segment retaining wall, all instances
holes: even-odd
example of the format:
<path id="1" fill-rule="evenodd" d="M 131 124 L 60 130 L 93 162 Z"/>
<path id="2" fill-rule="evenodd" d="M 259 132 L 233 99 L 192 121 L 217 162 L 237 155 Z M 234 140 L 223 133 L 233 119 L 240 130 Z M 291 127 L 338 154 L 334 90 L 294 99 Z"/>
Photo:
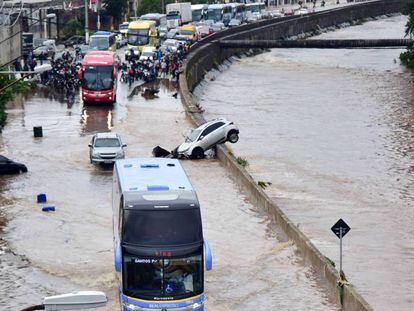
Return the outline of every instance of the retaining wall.
<path id="1" fill-rule="evenodd" d="M 182 102 L 193 123 L 197 126 L 205 122 L 202 113 L 193 97 L 191 92 L 194 88 L 204 77 L 207 72 L 235 53 L 235 49 L 221 49 L 218 40 L 237 40 L 256 39 L 277 40 L 305 32 L 309 32 L 343 23 L 386 14 L 400 12 L 403 0 L 379 0 L 318 12 L 310 15 L 287 17 L 275 20 L 267 20 L 230 29 L 217 33 L 193 45 L 180 78 L 180 92 Z M 257 184 L 244 168 L 238 165 L 235 158 L 225 146 L 219 146 L 217 153 L 218 158 L 227 168 L 233 176 L 235 181 L 245 192 L 253 204 L 261 207 L 274 217 L 277 225 L 281 227 L 288 237 L 295 242 L 297 248 L 312 265 L 317 273 L 325 279 L 334 294 L 337 290 L 337 284 L 338 272 L 310 241 L 289 219 Z M 350 284 L 344 288 L 342 306 L 344 310 L 372 310 L 368 303 L 357 292 Z"/>

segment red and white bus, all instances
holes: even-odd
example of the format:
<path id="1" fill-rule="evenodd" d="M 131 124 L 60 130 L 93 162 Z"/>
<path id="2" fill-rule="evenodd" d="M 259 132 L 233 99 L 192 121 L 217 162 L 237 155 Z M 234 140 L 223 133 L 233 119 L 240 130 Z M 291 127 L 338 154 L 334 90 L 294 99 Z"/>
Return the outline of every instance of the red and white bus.
<path id="1" fill-rule="evenodd" d="M 113 52 L 103 51 L 92 51 L 87 53 L 82 62 L 82 67 L 79 71 L 78 75 L 81 80 L 81 96 L 85 104 L 94 103 L 116 103 L 117 77 L 117 61 Z"/>

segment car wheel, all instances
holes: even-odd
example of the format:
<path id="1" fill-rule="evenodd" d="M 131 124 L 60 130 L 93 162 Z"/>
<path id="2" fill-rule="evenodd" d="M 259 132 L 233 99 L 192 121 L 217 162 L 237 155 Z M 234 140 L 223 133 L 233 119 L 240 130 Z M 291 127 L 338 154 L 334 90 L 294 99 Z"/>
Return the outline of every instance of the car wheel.
<path id="1" fill-rule="evenodd" d="M 191 156 L 192 159 L 203 159 L 204 157 L 204 150 L 200 147 L 195 147 L 197 148 L 193 149 Z"/>
<path id="2" fill-rule="evenodd" d="M 228 135 L 227 139 L 232 143 L 236 143 L 239 139 L 238 133 L 235 131 L 233 130 L 229 132 Z"/>

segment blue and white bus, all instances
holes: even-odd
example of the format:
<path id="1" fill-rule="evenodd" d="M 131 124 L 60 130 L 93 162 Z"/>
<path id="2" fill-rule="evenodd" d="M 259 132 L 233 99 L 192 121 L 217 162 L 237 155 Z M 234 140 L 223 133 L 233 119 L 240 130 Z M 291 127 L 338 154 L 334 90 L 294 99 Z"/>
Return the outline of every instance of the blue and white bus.
<path id="1" fill-rule="evenodd" d="M 212 269 L 212 255 L 207 242 L 203 237 L 200 208 L 197 196 L 190 182 L 178 160 L 161 158 L 135 158 L 115 161 L 113 177 L 113 220 L 115 259 L 115 268 L 119 282 L 120 301 L 122 311 L 151 310 L 204 310 L 204 270 Z"/>

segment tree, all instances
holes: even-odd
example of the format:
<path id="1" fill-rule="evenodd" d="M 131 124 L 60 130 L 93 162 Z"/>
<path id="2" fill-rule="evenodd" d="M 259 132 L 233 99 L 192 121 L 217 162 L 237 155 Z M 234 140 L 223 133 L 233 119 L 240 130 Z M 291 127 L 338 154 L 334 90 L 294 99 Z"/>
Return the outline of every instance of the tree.
<path id="1" fill-rule="evenodd" d="M 108 15 L 113 17 L 115 22 L 115 24 L 119 24 L 123 15 L 124 15 L 127 10 L 128 6 L 128 0 L 103 0 L 103 6 L 105 9 Z"/>
<path id="2" fill-rule="evenodd" d="M 0 132 L 2 127 L 5 123 L 7 115 L 5 111 L 6 106 L 7 102 L 13 99 L 16 93 L 28 91 L 30 88 L 30 83 L 25 81 L 21 81 L 17 83 L 12 86 L 7 87 L 17 80 L 11 75 L 7 74 L 0 74 L 0 88 L 1 92 L 0 93 Z M 7 68 L 0 66 L 0 70 L 8 71 Z"/>
<path id="3" fill-rule="evenodd" d="M 75 35 L 84 35 L 84 26 L 82 23 L 75 19 L 72 19 L 67 22 L 63 28 L 63 33 L 65 37 L 69 37 Z"/>
<path id="4" fill-rule="evenodd" d="M 413 37 L 414 35 L 414 0 L 406 0 L 406 2 L 403 8 L 403 13 L 408 15 L 408 21 L 406 25 L 406 31 L 405 29 L 406 36 Z M 414 71 L 414 47 L 412 46 L 407 48 L 407 51 L 400 54 L 400 58 L 401 62 L 409 68 L 413 69 Z"/>

